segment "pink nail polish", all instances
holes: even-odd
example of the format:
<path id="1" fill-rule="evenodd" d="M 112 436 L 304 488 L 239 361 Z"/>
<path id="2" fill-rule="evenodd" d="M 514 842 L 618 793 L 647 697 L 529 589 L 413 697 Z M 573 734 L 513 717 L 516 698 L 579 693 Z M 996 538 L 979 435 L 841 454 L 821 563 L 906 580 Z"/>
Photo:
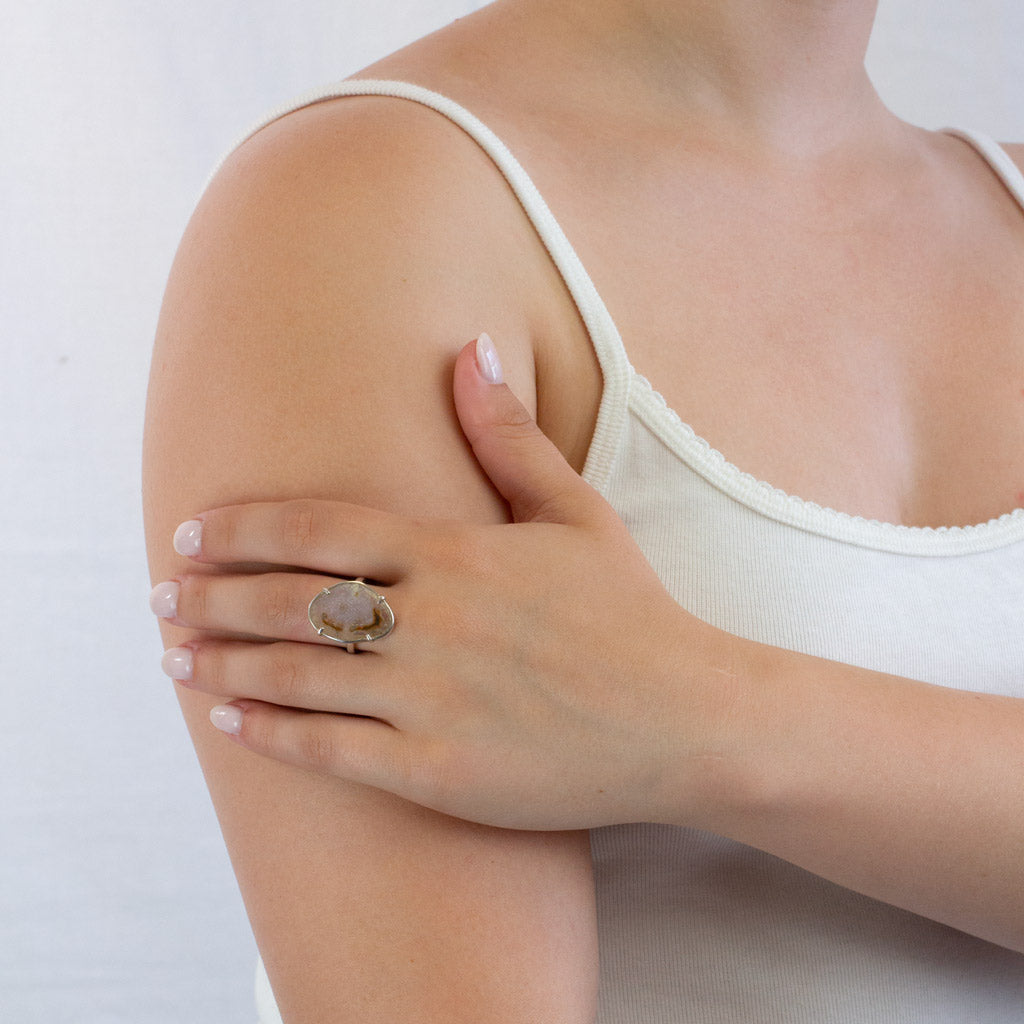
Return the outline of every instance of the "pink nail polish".
<path id="1" fill-rule="evenodd" d="M 173 546 L 175 551 L 184 556 L 193 557 L 199 554 L 201 550 L 202 522 L 198 520 L 189 520 L 179 525 L 174 533 Z"/>
<path id="2" fill-rule="evenodd" d="M 168 581 L 158 584 L 151 592 L 149 600 L 151 611 L 160 618 L 175 618 L 177 611 L 177 605 L 180 588 L 180 584 L 174 581 Z"/>
<path id="3" fill-rule="evenodd" d="M 164 673 L 174 680 L 185 681 L 191 680 L 193 676 L 193 653 L 191 649 L 183 647 L 175 647 L 165 651 L 161 659 L 161 667 Z"/>
<path id="4" fill-rule="evenodd" d="M 503 384 L 503 370 L 494 343 L 486 333 L 481 333 L 477 339 L 475 352 L 478 369 L 482 377 L 492 384 Z"/>
<path id="5" fill-rule="evenodd" d="M 210 719 L 213 725 L 221 731 L 233 735 L 238 735 L 241 731 L 243 715 L 242 709 L 232 705 L 215 706 L 210 713 Z"/>

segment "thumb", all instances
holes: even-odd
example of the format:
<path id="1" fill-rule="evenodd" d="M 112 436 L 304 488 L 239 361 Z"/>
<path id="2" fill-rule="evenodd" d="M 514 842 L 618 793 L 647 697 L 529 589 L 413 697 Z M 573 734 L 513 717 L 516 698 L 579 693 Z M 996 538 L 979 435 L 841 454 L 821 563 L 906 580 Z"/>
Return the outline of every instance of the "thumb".
<path id="1" fill-rule="evenodd" d="M 457 359 L 454 376 L 454 394 L 456 409 L 462 428 L 481 467 L 510 506 L 515 522 L 538 521 L 574 523 L 587 519 L 587 510 L 598 497 L 597 493 L 579 477 L 557 448 L 541 431 L 527 410 L 503 381 L 502 368 L 492 341 L 485 333 L 464 347 Z"/>

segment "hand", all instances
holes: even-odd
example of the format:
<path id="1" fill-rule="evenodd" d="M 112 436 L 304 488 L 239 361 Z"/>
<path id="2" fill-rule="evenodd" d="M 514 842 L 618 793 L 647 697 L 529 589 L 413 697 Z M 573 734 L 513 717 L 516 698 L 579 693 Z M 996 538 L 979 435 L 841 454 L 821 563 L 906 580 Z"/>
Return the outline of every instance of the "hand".
<path id="1" fill-rule="evenodd" d="M 505 385 L 486 341 L 465 347 L 457 362 L 454 383 L 457 412 L 479 463 L 510 506 L 514 522 L 503 526 L 414 520 L 349 504 L 314 500 L 237 505 L 204 512 L 175 535 L 179 552 L 220 568 L 258 562 L 278 569 L 259 573 L 185 574 L 155 589 L 153 609 L 176 624 L 202 631 L 201 638 L 165 653 L 164 667 L 183 684 L 232 701 L 214 710 L 213 722 L 251 752 L 380 788 L 445 813 L 491 825 L 535 829 L 569 829 L 640 820 L 678 820 L 689 791 L 697 804 L 701 766 L 713 748 L 713 724 L 721 690 L 706 683 L 715 673 L 731 675 L 732 639 L 689 615 L 670 597 L 610 505 L 572 470 Z M 394 632 L 352 654 L 316 634 L 306 616 L 310 599 L 343 576 L 370 579 L 396 612 Z"/>

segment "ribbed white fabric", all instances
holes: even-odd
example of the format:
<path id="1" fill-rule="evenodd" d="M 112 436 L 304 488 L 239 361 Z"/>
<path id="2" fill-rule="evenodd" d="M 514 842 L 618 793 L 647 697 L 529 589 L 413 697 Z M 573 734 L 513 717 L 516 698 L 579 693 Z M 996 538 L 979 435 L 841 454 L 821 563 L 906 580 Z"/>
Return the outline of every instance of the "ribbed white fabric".
<path id="1" fill-rule="evenodd" d="M 453 101 L 413 84 L 364 80 L 346 82 L 307 95 L 270 114 L 253 131 L 292 110 L 329 98 L 352 95 L 394 96 L 427 105 L 461 126 L 491 156 L 514 190 L 564 278 L 590 333 L 604 376 L 604 395 L 584 474 L 615 507 L 668 588 L 681 604 L 706 621 L 750 639 L 938 684 L 1024 697 L 1024 508 L 979 525 L 933 529 L 880 523 L 826 509 L 784 493 L 738 470 L 690 429 L 630 365 L 615 325 L 567 239 L 524 170 L 488 128 Z M 599 1024 L 1006 1024 L 1024 1021 L 1024 957 L 840 888 L 757 850 L 692 829 L 628 824 L 592 833 L 598 897 L 601 965 Z M 994 142 L 973 133 L 953 131 L 978 149 L 1024 208 L 1024 177 Z M 261 1024 L 281 1021 L 261 974 Z"/>

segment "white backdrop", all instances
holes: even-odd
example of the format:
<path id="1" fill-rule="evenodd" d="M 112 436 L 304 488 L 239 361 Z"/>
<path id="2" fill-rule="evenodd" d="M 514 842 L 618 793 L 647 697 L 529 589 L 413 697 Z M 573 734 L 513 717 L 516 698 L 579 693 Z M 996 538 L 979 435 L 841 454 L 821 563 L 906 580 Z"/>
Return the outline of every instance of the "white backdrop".
<path id="1" fill-rule="evenodd" d="M 482 5 L 471 0 L 206 0 L 92 0 L 86 3 L 14 0 L 6 5 L 0 50 L 0 328 L 6 370 L 0 377 L 0 580 L 0 962 L 0 1021 L 23 1024 L 251 1024 L 253 945 L 216 824 L 169 685 L 158 669 L 159 640 L 150 614 L 138 492 L 140 442 L 149 350 L 166 273 L 185 221 L 210 168 L 228 144 L 265 109 L 316 84 L 342 77 L 420 35 Z M 878 87 L 897 111 L 925 125 L 962 124 L 1008 140 L 1024 140 L 1024 7 L 1015 0 L 884 0 L 870 62 Z"/>

